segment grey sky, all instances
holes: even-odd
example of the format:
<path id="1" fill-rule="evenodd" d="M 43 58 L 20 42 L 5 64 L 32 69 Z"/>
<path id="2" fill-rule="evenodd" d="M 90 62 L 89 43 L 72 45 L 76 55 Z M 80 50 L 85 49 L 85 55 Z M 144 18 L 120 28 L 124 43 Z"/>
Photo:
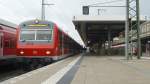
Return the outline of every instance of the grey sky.
<path id="1" fill-rule="evenodd" d="M 56 5 L 50 6 L 46 6 L 46 19 L 49 20 L 56 22 L 59 26 L 59 27 L 63 28 L 63 30 L 73 37 L 76 40 L 80 43 L 82 44 L 82 42 L 77 32 L 74 28 L 74 26 L 72 23 L 72 18 L 73 16 L 77 16 L 82 15 L 82 6 L 85 5 L 93 4 L 98 2 L 115 1 L 113 0 L 44 0 L 48 3 L 52 3 Z M 10 21 L 11 21 L 17 24 L 23 21 L 31 19 L 40 18 L 41 16 L 41 0 L 0 0 L 0 9 L 1 13 L 0 14 L 0 18 Z M 117 15 L 124 15 L 125 13 L 124 8 L 108 8 L 104 10 L 106 11 L 101 11 L 101 16 L 106 15 L 104 16 Z M 150 5 L 149 7 L 150 0 L 140 0 L 140 5 L 141 15 L 143 16 L 147 15 L 150 19 Z M 125 0 L 121 0 L 121 1 L 117 3 L 107 4 L 108 5 L 125 5 Z M 91 15 L 97 15 L 97 9 L 99 8 L 90 8 Z"/>

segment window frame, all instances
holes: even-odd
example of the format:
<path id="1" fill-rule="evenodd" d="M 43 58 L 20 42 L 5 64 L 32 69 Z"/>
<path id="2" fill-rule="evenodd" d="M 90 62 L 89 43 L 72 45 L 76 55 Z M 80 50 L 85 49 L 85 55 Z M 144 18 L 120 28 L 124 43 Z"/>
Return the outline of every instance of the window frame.
<path id="1" fill-rule="evenodd" d="M 38 41 L 50 41 L 51 42 L 53 38 L 53 30 L 51 29 L 47 30 L 47 31 L 45 30 L 40 30 L 41 31 L 46 31 L 46 33 L 48 30 L 51 35 L 51 39 L 49 40 L 50 39 L 44 40 L 37 40 L 37 33 L 39 30 L 37 30 L 36 31 L 36 35 L 34 36 L 36 36 L 35 40 Z"/>
<path id="2" fill-rule="evenodd" d="M 20 32 L 19 37 L 19 41 L 24 41 L 22 40 L 21 39 L 21 31 L 34 31 L 34 40 L 27 40 L 25 41 L 34 42 L 43 42 L 48 41 L 52 42 L 53 41 L 54 29 L 21 29 Z M 41 31 L 39 30 L 44 31 L 44 30 L 47 31 L 51 32 L 51 40 L 37 40 L 37 31 Z"/>

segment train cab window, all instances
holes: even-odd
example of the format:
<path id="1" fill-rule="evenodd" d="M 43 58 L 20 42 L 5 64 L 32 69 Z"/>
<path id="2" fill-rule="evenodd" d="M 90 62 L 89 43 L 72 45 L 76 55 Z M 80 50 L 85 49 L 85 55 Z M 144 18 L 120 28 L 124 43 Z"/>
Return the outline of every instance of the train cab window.
<path id="1" fill-rule="evenodd" d="M 36 33 L 36 40 L 44 41 L 48 41 L 46 40 L 51 41 L 52 39 L 52 30 L 38 30 Z"/>
<path id="2" fill-rule="evenodd" d="M 27 30 L 23 30 L 22 32 L 21 30 L 20 40 L 24 41 L 29 40 L 35 40 L 35 31 Z"/>

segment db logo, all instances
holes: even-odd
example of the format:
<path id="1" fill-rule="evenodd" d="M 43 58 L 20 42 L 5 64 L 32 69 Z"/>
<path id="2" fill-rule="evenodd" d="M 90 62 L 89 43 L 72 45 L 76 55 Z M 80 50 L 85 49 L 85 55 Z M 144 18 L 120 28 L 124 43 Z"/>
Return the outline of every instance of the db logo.
<path id="1" fill-rule="evenodd" d="M 33 54 L 37 54 L 38 53 L 35 49 L 33 52 Z"/>

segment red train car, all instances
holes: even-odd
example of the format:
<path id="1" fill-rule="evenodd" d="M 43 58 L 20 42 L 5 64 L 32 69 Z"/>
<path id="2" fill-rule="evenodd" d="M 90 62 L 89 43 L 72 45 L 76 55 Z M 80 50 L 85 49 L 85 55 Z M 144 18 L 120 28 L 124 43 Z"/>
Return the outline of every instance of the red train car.
<path id="1" fill-rule="evenodd" d="M 120 55 L 124 56 L 125 54 L 125 44 L 124 43 L 119 43 L 121 44 L 112 45 L 111 47 L 113 56 L 114 55 Z M 132 52 L 134 56 L 135 55 L 136 57 L 137 53 L 137 46 L 135 45 L 137 45 L 135 41 L 134 43 L 133 41 L 132 46 L 131 48 L 131 44 L 129 44 L 129 48 L 128 48 L 130 55 Z"/>
<path id="2" fill-rule="evenodd" d="M 2 66 L 10 64 L 14 64 L 16 61 L 16 57 L 15 59 L 16 53 L 16 27 L 18 27 L 14 24 L 4 20 L 0 19 L 0 66 Z"/>
<path id="3" fill-rule="evenodd" d="M 29 62 L 26 64 L 40 64 L 48 62 L 46 61 L 57 60 L 63 58 L 72 54 L 75 52 L 79 52 L 81 48 L 81 46 L 75 41 L 66 34 L 61 30 L 58 27 L 55 23 L 49 21 L 35 20 L 29 20 L 31 21 L 27 21 L 20 24 L 18 29 L 17 32 L 17 56 L 25 58 L 26 62 Z"/>
<path id="4" fill-rule="evenodd" d="M 16 25 L 14 24 L 0 19 L 0 58 L 2 59 L 15 57 L 16 53 Z"/>

